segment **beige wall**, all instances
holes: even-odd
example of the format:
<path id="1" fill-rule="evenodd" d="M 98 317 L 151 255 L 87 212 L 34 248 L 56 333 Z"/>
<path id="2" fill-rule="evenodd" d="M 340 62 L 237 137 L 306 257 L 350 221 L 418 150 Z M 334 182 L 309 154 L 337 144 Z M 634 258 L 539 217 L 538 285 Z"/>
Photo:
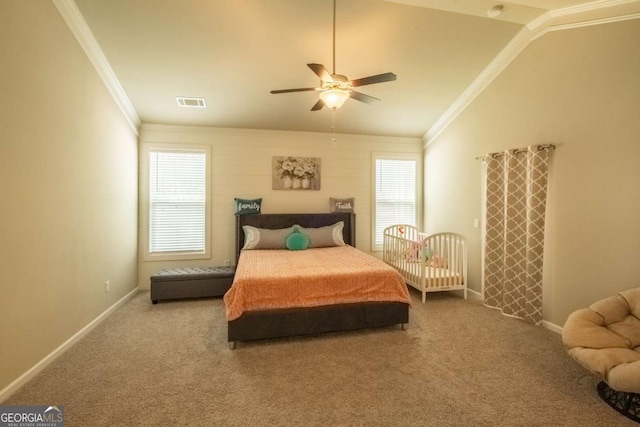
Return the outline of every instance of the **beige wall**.
<path id="1" fill-rule="evenodd" d="M 356 247 L 370 252 L 371 206 L 372 180 L 371 176 L 372 154 L 378 152 L 422 153 L 422 141 L 418 138 L 401 138 L 349 135 L 337 135 L 337 145 L 333 147 L 330 133 L 315 133 L 225 129 L 153 125 L 142 125 L 140 136 L 141 146 L 146 143 L 161 142 L 209 145 L 212 151 L 212 258 L 204 260 L 174 261 L 144 261 L 142 257 L 143 242 L 140 243 L 139 287 L 148 289 L 150 275 L 162 268 L 179 266 L 222 265 L 227 259 L 234 263 L 234 197 L 251 199 L 263 197 L 262 213 L 294 213 L 329 212 L 329 197 L 355 197 L 355 209 L 357 226 Z M 289 191 L 272 189 L 271 168 L 273 156 L 296 156 L 321 158 L 321 189 L 317 191 Z"/>
<path id="2" fill-rule="evenodd" d="M 0 1 L 0 57 L 0 83 L 2 98 L 0 109 L 0 389 L 4 389 L 137 286 L 137 138 L 51 1 Z M 106 294 L 104 283 L 111 280 L 111 291 Z"/>
<path id="3" fill-rule="evenodd" d="M 558 146 L 552 156 L 547 218 L 547 238 L 545 258 L 543 318 L 561 327 L 570 312 L 616 292 L 640 285 L 640 54 L 640 19 L 623 22 L 552 32 L 534 41 L 425 151 L 426 224 L 428 231 L 451 230 L 462 232 L 470 239 L 469 281 L 471 288 L 481 291 L 481 232 L 473 227 L 473 218 L 481 218 L 481 162 L 473 158 L 491 152 L 542 143 L 553 143 Z"/>

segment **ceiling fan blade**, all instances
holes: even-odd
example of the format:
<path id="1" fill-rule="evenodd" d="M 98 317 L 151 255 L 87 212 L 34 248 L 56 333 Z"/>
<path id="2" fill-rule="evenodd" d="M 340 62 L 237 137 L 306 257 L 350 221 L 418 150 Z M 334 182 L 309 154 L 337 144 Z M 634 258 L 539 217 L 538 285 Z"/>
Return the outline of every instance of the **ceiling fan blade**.
<path id="1" fill-rule="evenodd" d="M 357 79 L 351 81 L 351 85 L 354 87 L 366 85 L 379 83 L 391 81 L 395 81 L 397 77 L 394 73 L 389 72 L 381 74 Z"/>
<path id="2" fill-rule="evenodd" d="M 294 92 L 313 91 L 319 90 L 319 88 L 297 88 L 295 89 L 273 90 L 269 93 L 273 94 L 288 93 Z"/>
<path id="3" fill-rule="evenodd" d="M 318 64 L 312 63 L 311 64 L 307 64 L 310 69 L 317 75 L 318 75 L 323 82 L 332 82 L 334 81 L 331 75 L 327 70 L 322 64 Z"/>
<path id="4" fill-rule="evenodd" d="M 380 101 L 380 99 L 371 96 L 358 92 L 351 90 L 350 93 L 350 98 L 369 104 L 373 104 L 376 102 Z"/>
<path id="5" fill-rule="evenodd" d="M 321 110 L 324 106 L 325 105 L 323 101 L 320 98 L 314 105 L 311 110 L 312 111 L 317 111 Z"/>

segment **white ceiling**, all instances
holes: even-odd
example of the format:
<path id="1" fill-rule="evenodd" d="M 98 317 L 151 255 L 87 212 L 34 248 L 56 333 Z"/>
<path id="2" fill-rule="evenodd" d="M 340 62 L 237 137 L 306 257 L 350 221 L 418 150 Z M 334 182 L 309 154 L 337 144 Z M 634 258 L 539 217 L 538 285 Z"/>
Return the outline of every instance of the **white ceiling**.
<path id="1" fill-rule="evenodd" d="M 331 132 L 331 112 L 326 108 L 317 112 L 309 111 L 317 100 L 317 91 L 272 95 L 269 90 L 317 86 L 320 80 L 305 64 L 320 63 L 332 71 L 332 0 L 74 0 L 142 122 L 238 128 Z M 359 91 L 380 98 L 381 102 L 369 105 L 350 99 L 336 114 L 336 132 L 348 133 L 422 137 L 526 24 L 555 11 L 589 2 L 581 0 L 515 0 L 505 3 L 503 14 L 494 19 L 487 18 L 487 10 L 498 2 L 491 0 L 337 0 L 336 27 L 336 72 L 353 79 L 388 72 L 396 73 L 397 81 L 359 87 Z M 175 96 L 206 98 L 207 109 L 179 108 Z"/>

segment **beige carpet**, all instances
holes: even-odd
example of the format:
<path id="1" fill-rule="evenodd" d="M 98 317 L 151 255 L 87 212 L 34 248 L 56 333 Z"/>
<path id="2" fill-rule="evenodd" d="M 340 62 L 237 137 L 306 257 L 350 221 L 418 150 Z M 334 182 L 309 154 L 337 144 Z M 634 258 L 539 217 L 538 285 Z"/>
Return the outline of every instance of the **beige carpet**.
<path id="1" fill-rule="evenodd" d="M 233 352 L 227 345 L 223 301 L 219 299 L 192 300 L 150 304 L 148 292 L 141 292 L 3 404 L 40 405 L 65 405 L 65 426 L 257 426 L 261 425 L 322 426 L 612 426 L 636 425 L 603 403 L 595 391 L 596 380 L 566 355 L 558 334 L 508 318 L 479 304 L 448 293 L 430 294 L 424 306 L 416 293 L 407 332 L 397 327 L 358 332 L 240 344 Z"/>

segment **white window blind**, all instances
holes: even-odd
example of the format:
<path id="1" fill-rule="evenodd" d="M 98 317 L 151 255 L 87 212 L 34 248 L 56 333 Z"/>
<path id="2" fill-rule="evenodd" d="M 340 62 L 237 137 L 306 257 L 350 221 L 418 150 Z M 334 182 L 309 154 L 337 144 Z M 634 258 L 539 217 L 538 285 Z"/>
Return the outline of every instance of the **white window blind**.
<path id="1" fill-rule="evenodd" d="M 149 154 L 149 204 L 149 253 L 205 252 L 206 202 L 206 151 L 179 151 L 151 150 Z"/>
<path id="2" fill-rule="evenodd" d="M 416 225 L 417 208 L 416 191 L 416 183 L 417 161 L 412 159 L 401 159 L 375 158 L 375 221 L 374 240 L 376 249 L 383 245 L 383 232 L 386 227 L 396 224 L 405 224 Z"/>

